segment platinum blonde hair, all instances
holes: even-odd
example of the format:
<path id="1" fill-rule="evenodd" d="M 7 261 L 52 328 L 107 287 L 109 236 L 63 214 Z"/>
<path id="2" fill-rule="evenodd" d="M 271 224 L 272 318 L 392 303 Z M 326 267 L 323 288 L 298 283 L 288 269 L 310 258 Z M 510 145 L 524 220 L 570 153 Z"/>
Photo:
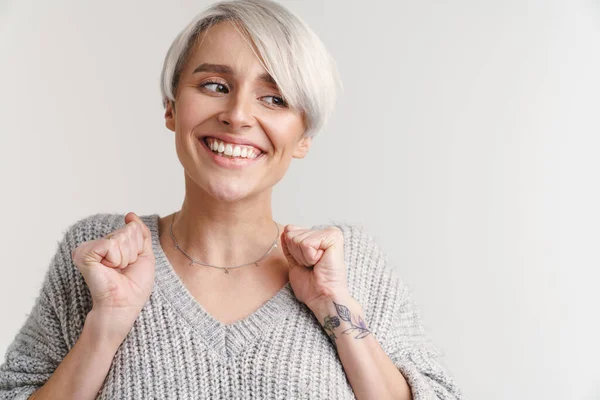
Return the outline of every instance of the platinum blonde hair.
<path id="1" fill-rule="evenodd" d="M 175 96 L 180 76 L 184 66 L 191 56 L 200 34 L 211 26 L 222 21 L 230 21 L 242 34 L 254 50 L 253 44 L 258 52 L 257 56 L 266 71 L 271 74 L 288 105 L 302 112 L 306 126 L 305 136 L 313 137 L 322 129 L 334 108 L 337 98 L 337 83 L 342 90 L 343 87 L 336 64 L 323 43 L 307 24 L 282 6 L 271 0 L 231 0 L 214 3 L 195 17 L 177 36 L 171 45 L 164 60 L 160 79 L 163 104 L 165 109 L 169 101 L 175 102 Z"/>

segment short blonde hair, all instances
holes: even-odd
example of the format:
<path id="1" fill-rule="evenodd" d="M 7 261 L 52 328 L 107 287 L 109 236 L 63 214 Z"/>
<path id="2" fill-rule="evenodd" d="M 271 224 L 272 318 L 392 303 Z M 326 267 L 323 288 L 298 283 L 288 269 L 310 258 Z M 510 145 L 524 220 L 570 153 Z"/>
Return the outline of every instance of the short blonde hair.
<path id="1" fill-rule="evenodd" d="M 282 6 L 271 0 L 234 0 L 214 3 L 195 17 L 177 36 L 171 45 L 164 60 L 161 76 L 161 94 L 164 108 L 170 100 L 174 102 L 180 75 L 193 50 L 200 33 L 216 23 L 226 20 L 232 22 L 257 49 L 259 54 L 258 58 L 265 69 L 272 76 L 289 106 L 299 110 L 303 113 L 306 126 L 305 136 L 313 137 L 322 129 L 334 108 L 337 97 L 337 83 L 343 91 L 343 87 L 335 62 L 322 42 L 306 23 Z"/>

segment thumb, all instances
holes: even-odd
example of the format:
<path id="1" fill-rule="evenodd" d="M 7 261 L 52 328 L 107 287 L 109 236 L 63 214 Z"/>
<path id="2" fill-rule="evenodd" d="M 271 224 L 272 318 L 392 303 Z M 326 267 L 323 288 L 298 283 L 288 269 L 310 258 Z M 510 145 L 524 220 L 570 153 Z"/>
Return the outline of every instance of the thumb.
<path id="1" fill-rule="evenodd" d="M 124 218 L 125 219 L 125 223 L 128 223 L 134 221 L 142 223 L 140 222 L 142 222 L 138 215 L 133 212 L 130 212 L 126 214 Z"/>
<path id="2" fill-rule="evenodd" d="M 133 222 L 137 222 L 140 226 L 142 230 L 143 243 L 142 248 L 139 255 L 146 256 L 153 253 L 152 244 L 152 236 L 150 231 L 148 227 L 141 219 L 138 215 L 133 212 L 130 212 L 125 215 L 125 223 Z"/>

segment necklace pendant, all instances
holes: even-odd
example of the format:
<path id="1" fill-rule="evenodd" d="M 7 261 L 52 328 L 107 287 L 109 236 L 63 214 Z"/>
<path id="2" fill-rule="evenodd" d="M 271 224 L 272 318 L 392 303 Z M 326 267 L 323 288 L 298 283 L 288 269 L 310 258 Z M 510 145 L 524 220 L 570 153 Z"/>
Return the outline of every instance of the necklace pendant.
<path id="1" fill-rule="evenodd" d="M 192 260 L 190 263 L 190 265 L 191 267 L 194 263 Z"/>
<path id="2" fill-rule="evenodd" d="M 229 274 L 229 269 L 227 268 L 225 268 L 225 274 Z"/>
<path id="3" fill-rule="evenodd" d="M 259 265 L 258 262 L 255 262 L 255 264 L 258 268 Z"/>

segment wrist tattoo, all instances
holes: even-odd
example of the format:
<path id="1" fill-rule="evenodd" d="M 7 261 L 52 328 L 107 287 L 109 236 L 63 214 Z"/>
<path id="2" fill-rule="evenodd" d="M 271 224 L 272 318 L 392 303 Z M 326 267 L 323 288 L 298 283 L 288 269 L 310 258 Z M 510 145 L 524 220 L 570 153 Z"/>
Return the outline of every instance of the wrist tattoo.
<path id="1" fill-rule="evenodd" d="M 371 333 L 360 315 L 354 316 L 355 323 L 352 319 L 352 316 L 349 309 L 346 306 L 333 302 L 336 308 L 337 316 L 325 316 L 323 326 L 333 344 L 336 345 L 335 339 L 337 338 L 334 332 L 334 328 L 340 327 L 340 319 L 349 323 L 351 327 L 343 331 L 344 334 L 350 334 L 353 332 L 357 333 L 354 339 L 362 339 Z"/>

